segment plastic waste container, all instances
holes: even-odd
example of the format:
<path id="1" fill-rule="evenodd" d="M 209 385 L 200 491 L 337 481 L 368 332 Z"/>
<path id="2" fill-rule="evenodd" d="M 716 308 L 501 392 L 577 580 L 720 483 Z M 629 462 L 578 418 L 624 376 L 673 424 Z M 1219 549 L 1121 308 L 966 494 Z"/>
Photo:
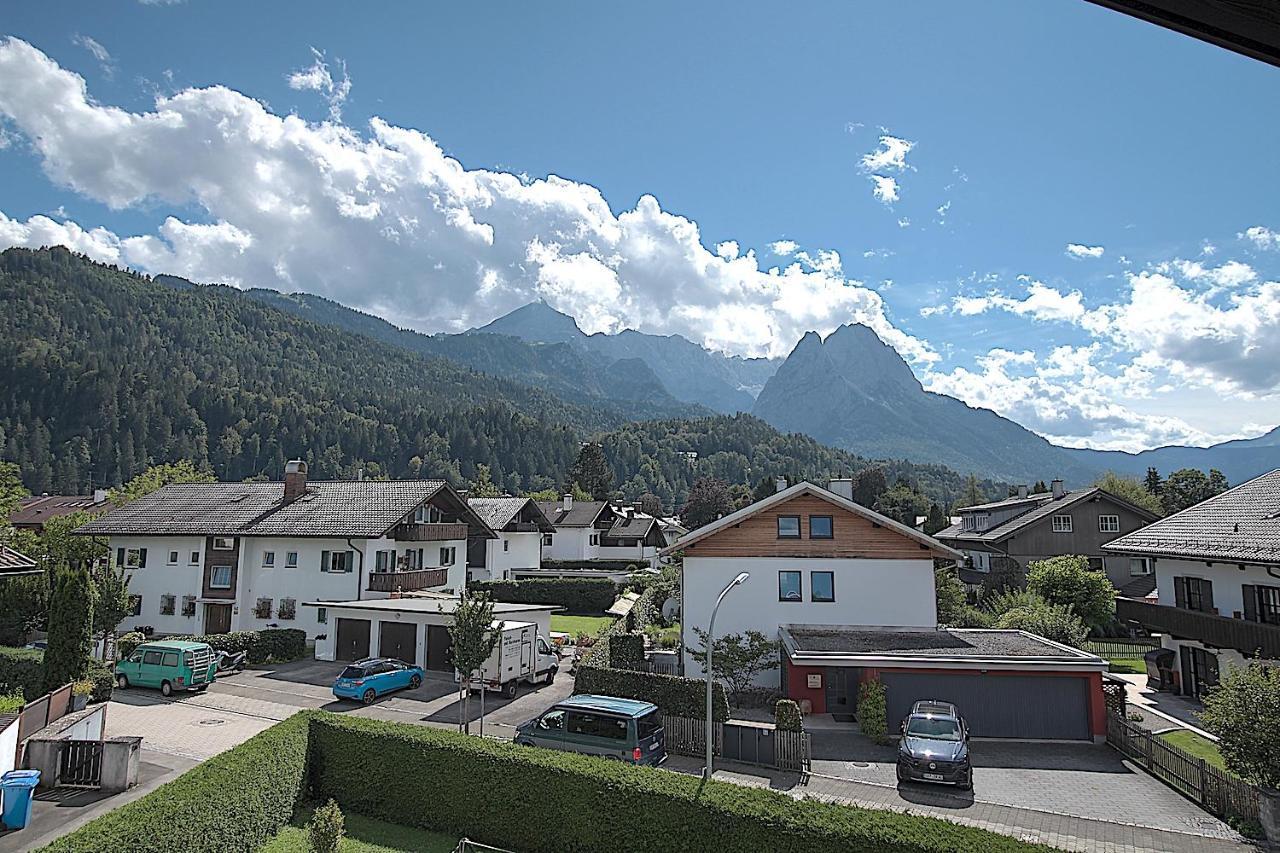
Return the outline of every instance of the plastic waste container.
<path id="1" fill-rule="evenodd" d="M 11 830 L 23 829 L 30 820 L 33 802 L 34 791 L 40 780 L 40 770 L 14 770 L 4 773 L 0 780 L 0 791 L 3 795 L 2 818 L 4 825 Z"/>

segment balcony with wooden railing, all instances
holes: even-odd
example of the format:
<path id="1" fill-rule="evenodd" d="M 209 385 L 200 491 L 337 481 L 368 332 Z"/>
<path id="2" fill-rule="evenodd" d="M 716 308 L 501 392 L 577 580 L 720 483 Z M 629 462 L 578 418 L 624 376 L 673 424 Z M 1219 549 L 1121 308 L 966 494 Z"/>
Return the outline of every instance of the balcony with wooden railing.
<path id="1" fill-rule="evenodd" d="M 1280 657 L 1280 626 L 1221 616 L 1216 614 L 1156 604 L 1134 599 L 1118 598 L 1116 612 L 1118 619 L 1138 622 L 1151 631 L 1168 634 L 1178 638 L 1198 640 L 1208 646 L 1234 649 L 1244 654 L 1276 659 Z"/>
<path id="2" fill-rule="evenodd" d="M 368 591 L 389 593 L 394 592 L 410 592 L 426 590 L 444 586 L 447 582 L 448 569 L 444 568 L 386 572 L 375 572 L 368 575 Z"/>
<path id="3" fill-rule="evenodd" d="M 464 523 L 422 523 L 407 522 L 398 525 L 394 528 L 390 538 L 397 541 L 433 541 L 466 540 L 468 535 L 468 526 Z"/>

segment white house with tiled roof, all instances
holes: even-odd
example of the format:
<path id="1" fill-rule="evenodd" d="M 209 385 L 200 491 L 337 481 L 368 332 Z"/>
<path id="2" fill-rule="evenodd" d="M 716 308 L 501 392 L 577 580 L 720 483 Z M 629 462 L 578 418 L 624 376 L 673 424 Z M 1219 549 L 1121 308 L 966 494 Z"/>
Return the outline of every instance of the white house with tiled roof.
<path id="1" fill-rule="evenodd" d="M 544 560 L 572 562 L 589 561 L 619 561 L 654 562 L 659 549 L 668 544 L 658 519 L 642 512 L 635 506 L 615 506 L 606 501 L 578 501 L 569 493 L 559 501 L 544 501 L 537 504 L 554 528 L 554 532 L 543 536 L 542 556 Z"/>
<path id="2" fill-rule="evenodd" d="M 467 580 L 467 543 L 495 539 L 498 534 L 444 481 L 308 481 L 305 461 L 288 462 L 284 482 L 174 484 L 120 507 L 77 529 L 78 534 L 104 538 L 116 563 L 125 567 L 134 607 L 119 629 L 149 626 L 158 634 L 208 634 L 275 626 L 303 628 L 311 638 L 327 630 L 324 608 L 302 612 L 297 605 L 307 601 L 345 601 L 387 597 L 394 592 L 462 590 Z"/>
<path id="3" fill-rule="evenodd" d="M 470 567 L 469 580 L 507 580 L 523 573 L 535 573 L 541 568 L 542 536 L 555 533 L 555 527 L 549 522 L 536 501 L 526 497 L 467 497 L 468 504 L 498 536 L 494 539 L 481 540 L 486 554 L 482 567 Z"/>
<path id="4" fill-rule="evenodd" d="M 1117 603 L 1117 615 L 1161 635 L 1163 646 L 1174 653 L 1170 666 L 1177 689 L 1185 695 L 1199 697 L 1217 683 L 1225 667 L 1241 667 L 1253 658 L 1280 664 L 1280 472 L 1279 468 L 1111 542 L 1104 550 L 1152 565 L 1156 578 L 1157 601 L 1122 596 Z"/>

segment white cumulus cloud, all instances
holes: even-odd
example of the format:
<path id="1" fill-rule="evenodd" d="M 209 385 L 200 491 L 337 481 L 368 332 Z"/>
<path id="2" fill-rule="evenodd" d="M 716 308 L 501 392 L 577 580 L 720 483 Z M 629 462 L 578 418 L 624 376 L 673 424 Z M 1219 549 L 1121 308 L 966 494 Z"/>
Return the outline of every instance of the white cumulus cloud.
<path id="1" fill-rule="evenodd" d="M 1098 258 L 1102 257 L 1105 251 L 1105 247 L 1101 246 L 1093 246 L 1071 243 L 1066 246 L 1066 255 L 1076 258 Z"/>
<path id="2" fill-rule="evenodd" d="M 271 112 L 263 103 L 223 86 L 189 89 L 158 97 L 152 110 L 136 112 L 91 100 L 84 81 L 23 40 L 0 41 L 0 114 L 31 145 L 49 179 L 114 208 L 163 205 L 190 206 L 202 212 L 190 221 L 170 216 L 156 232 L 123 236 L 54 220 L 2 221 L 0 246 L 69 242 L 92 256 L 199 280 L 314 292 L 425 331 L 459 331 L 482 323 L 539 297 L 581 320 L 585 330 L 612 332 L 629 327 L 660 334 L 681 334 L 714 349 L 749 355 L 785 355 L 806 330 L 827 334 L 843 323 L 863 322 L 918 365 L 938 359 L 929 345 L 892 325 L 880 294 L 843 274 L 837 253 L 814 250 L 782 267 L 764 267 L 752 251 L 731 253 L 728 240 L 713 250 L 704 243 L 697 222 L 664 209 L 650 194 L 616 215 L 596 187 L 551 175 L 537 180 L 496 170 L 468 169 L 425 133 L 374 118 L 365 133 L 332 120 L 317 124 Z M 296 83 L 330 96 L 345 91 L 318 54 Z M 782 240 L 772 248 L 797 250 Z"/>
<path id="3" fill-rule="evenodd" d="M 340 73 L 340 78 L 336 79 L 331 73 L 324 53 L 312 47 L 313 61 L 311 66 L 287 75 L 288 86 L 296 90 L 309 90 L 318 92 L 324 97 L 329 106 L 330 120 L 336 123 L 341 122 L 342 108 L 351 91 L 351 81 L 347 73 L 345 62 L 337 59 L 335 63 Z"/>
<path id="4" fill-rule="evenodd" d="M 1280 249 L 1280 231 L 1275 231 L 1264 226 L 1251 226 L 1236 236 L 1241 239 L 1251 242 L 1256 248 L 1264 250 Z"/>
<path id="5" fill-rule="evenodd" d="M 879 201 L 886 204 L 892 204 L 900 199 L 898 181 L 892 177 L 877 175 L 873 175 L 869 177 L 873 184 L 873 195 Z"/>

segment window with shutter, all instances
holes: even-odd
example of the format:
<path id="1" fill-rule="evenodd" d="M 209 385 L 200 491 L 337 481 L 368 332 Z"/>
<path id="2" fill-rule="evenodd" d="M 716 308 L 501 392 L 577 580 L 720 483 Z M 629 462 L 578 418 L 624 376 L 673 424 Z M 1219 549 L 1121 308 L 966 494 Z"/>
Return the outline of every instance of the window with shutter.
<path id="1" fill-rule="evenodd" d="M 1258 606 L 1258 597 L 1257 590 L 1253 585 L 1243 584 L 1241 588 L 1243 605 L 1243 616 L 1245 620 L 1255 622 L 1259 621 Z"/>
<path id="2" fill-rule="evenodd" d="M 146 564 L 147 556 L 147 548 L 140 548 L 139 551 L 139 557 L 138 564 L 139 568 L 145 568 Z"/>
<path id="3" fill-rule="evenodd" d="M 1257 586 L 1255 589 L 1257 617 L 1257 621 L 1273 625 L 1280 625 L 1280 587 L 1270 586 Z"/>
<path id="4" fill-rule="evenodd" d="M 1187 608 L 1186 583 L 1186 577 L 1173 577 L 1175 600 L 1175 607 L 1180 608 Z"/>
<path id="5" fill-rule="evenodd" d="M 325 572 L 330 571 L 331 552 L 324 550 L 321 553 L 320 571 Z"/>

